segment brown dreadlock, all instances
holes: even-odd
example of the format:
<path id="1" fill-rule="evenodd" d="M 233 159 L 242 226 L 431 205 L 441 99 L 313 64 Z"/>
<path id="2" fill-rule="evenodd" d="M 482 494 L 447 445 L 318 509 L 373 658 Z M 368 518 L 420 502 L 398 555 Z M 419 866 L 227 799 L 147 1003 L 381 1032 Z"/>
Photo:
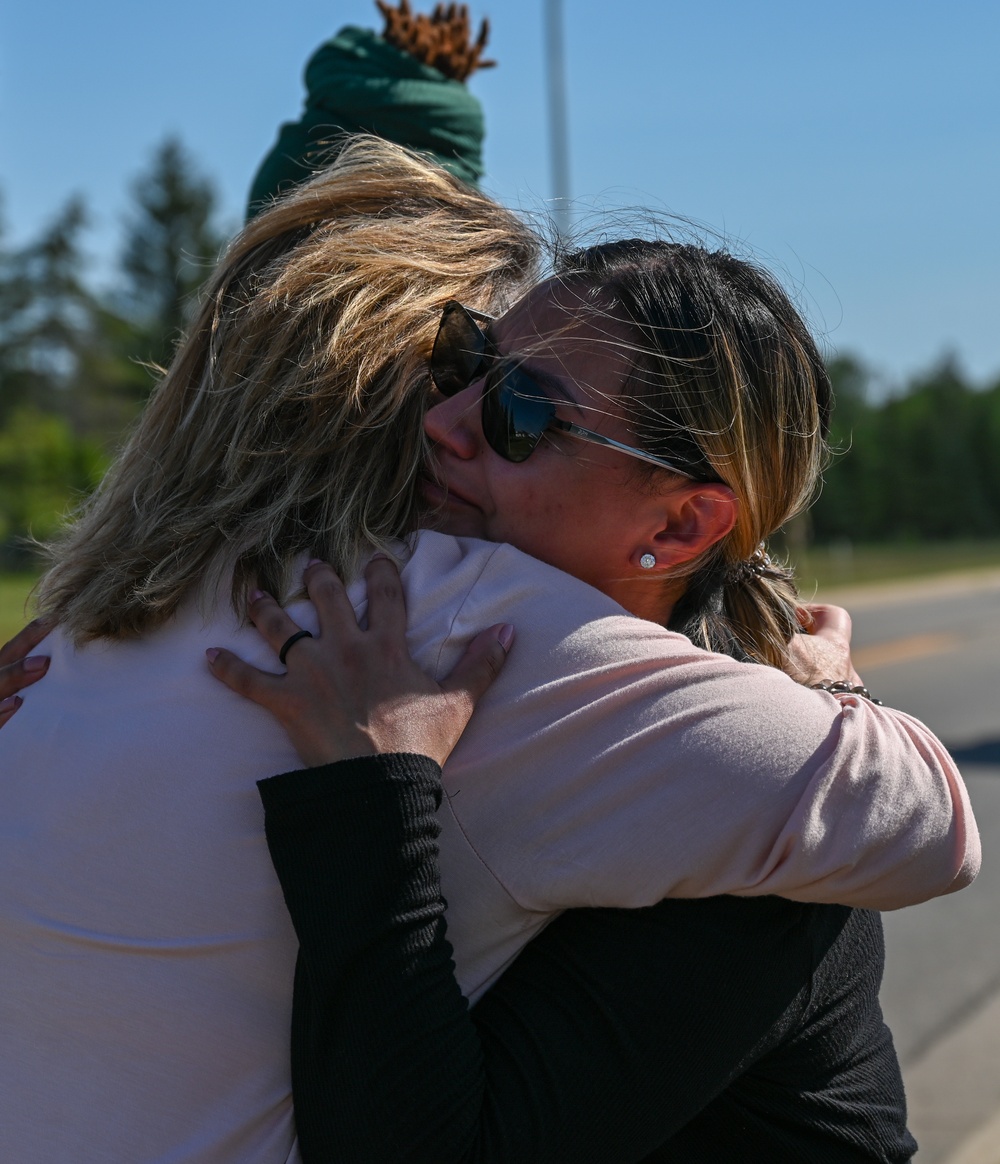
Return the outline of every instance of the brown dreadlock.
<path id="1" fill-rule="evenodd" d="M 483 18 L 478 36 L 473 42 L 467 4 L 438 3 L 430 16 L 412 13 L 408 0 L 400 0 L 398 6 L 376 0 L 376 4 L 386 21 L 382 37 L 390 44 L 408 53 L 422 63 L 432 66 L 448 78 L 464 81 L 476 70 L 496 66 L 496 61 L 481 59 L 489 36 L 489 21 Z"/>

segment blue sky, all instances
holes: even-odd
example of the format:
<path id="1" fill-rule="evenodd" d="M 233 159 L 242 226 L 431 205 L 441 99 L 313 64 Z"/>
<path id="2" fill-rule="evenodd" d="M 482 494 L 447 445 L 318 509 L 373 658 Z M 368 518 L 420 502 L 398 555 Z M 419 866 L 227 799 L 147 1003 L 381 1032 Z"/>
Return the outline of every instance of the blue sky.
<path id="1" fill-rule="evenodd" d="M 981 382 L 1000 375 L 1000 230 L 1000 154 L 998 150 L 1000 7 L 994 0 L 843 0 L 835 5 L 799 0 L 604 1 L 564 0 L 573 193 L 582 215 L 622 206 L 648 205 L 702 222 L 770 265 L 794 293 L 829 351 L 854 350 L 869 362 L 888 387 L 952 350 Z M 281 121 L 298 115 L 303 64 L 317 44 L 344 23 L 378 24 L 371 0 L 289 0 L 283 5 L 252 0 L 175 0 L 169 4 L 92 0 L 87 4 L 37 1 L 7 5 L 0 55 L 0 179 L 7 229 L 19 240 L 37 230 L 74 191 L 85 195 L 92 213 L 91 251 L 106 266 L 115 255 L 128 184 L 166 133 L 178 134 L 218 185 L 228 217 L 237 220 L 250 177 Z M 514 205 L 536 209 L 549 194 L 541 0 L 474 0 L 472 13 L 491 16 L 497 69 L 472 79 L 487 113 L 487 188 Z"/>

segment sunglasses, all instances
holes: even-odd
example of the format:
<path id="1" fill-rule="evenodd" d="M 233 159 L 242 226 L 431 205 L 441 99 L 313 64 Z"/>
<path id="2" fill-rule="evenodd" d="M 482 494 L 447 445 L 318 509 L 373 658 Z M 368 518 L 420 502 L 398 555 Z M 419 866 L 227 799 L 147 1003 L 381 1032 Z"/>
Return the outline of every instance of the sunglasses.
<path id="1" fill-rule="evenodd" d="M 525 461 L 537 447 L 546 432 L 555 431 L 610 448 L 693 479 L 695 475 L 673 461 L 648 453 L 562 419 L 556 415 L 557 406 L 545 393 L 538 381 L 513 361 L 502 357 L 487 329 L 493 318 L 452 300 L 445 304 L 430 361 L 430 372 L 434 385 L 442 395 L 450 398 L 482 377 L 484 384 L 482 398 L 482 431 L 489 447 L 508 462 L 519 463 Z"/>

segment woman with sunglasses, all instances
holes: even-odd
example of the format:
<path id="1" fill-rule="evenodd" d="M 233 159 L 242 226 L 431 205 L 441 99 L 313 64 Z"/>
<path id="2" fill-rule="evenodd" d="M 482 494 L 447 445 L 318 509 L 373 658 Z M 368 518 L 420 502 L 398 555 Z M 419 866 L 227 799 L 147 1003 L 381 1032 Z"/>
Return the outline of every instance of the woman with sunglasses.
<path id="1" fill-rule="evenodd" d="M 485 658 L 462 692 L 439 690 L 407 657 L 402 596 L 393 565 L 383 558 L 368 567 L 368 630 L 360 630 L 335 575 L 324 564 L 311 564 L 306 578 L 321 614 L 323 637 L 292 658 L 284 686 L 227 660 L 218 673 L 237 689 L 276 711 L 311 768 L 260 782 L 270 850 L 300 942 L 291 1030 L 296 1119 L 304 1164 L 333 1161 L 457 1164 L 588 1164 L 744 1162 L 751 1164 L 849 1164 L 909 1161 L 916 1146 L 905 1125 L 906 1107 L 896 1057 L 877 1002 L 883 958 L 880 920 L 872 911 L 763 898 L 668 899 L 644 910 L 569 909 L 542 931 L 470 1012 L 456 981 L 437 864 L 441 769 L 468 718 L 471 695 L 489 685 Z M 271 598 L 261 598 L 251 612 L 276 648 L 293 625 Z M 490 662 L 494 674 L 505 665 L 499 646 Z"/>
<path id="2" fill-rule="evenodd" d="M 881 925 L 871 912 L 765 898 L 662 902 L 642 911 L 571 910 L 541 933 L 468 1014 L 442 924 L 446 898 L 460 981 L 469 938 L 460 898 L 470 890 L 447 847 L 455 821 L 504 891 L 524 909 L 523 885 L 502 846 L 513 828 L 546 863 L 551 844 L 573 872 L 544 864 L 554 883 L 601 867 L 607 850 L 644 849 L 644 813 L 662 843 L 683 845 L 680 833 L 704 826 L 676 800 L 681 832 L 671 832 L 653 788 L 629 783 L 635 752 L 621 756 L 624 794 L 639 811 L 608 815 L 606 789 L 589 787 L 589 850 L 565 844 L 567 811 L 536 767 L 529 773 L 538 819 L 525 820 L 526 795 L 516 763 L 485 795 L 475 784 L 476 717 L 443 772 L 414 750 L 443 761 L 454 741 L 455 701 L 443 700 L 447 727 L 437 736 L 425 700 L 435 687 L 405 663 L 398 588 L 389 563 L 371 563 L 367 633 L 354 626 L 354 606 L 327 567 L 311 564 L 306 579 L 320 615 L 320 642 L 298 644 L 299 626 L 267 595 L 257 595 L 250 615 L 276 651 L 292 643 L 286 676 L 263 675 L 225 651 L 210 652 L 215 675 L 277 714 L 310 769 L 261 782 L 271 851 L 301 944 L 292 1035 L 297 1122 L 306 1164 L 346 1157 L 358 1161 L 906 1161 L 912 1154 L 898 1065 L 876 1001 L 882 962 Z M 821 361 L 797 313 L 769 278 L 725 254 L 635 239 L 582 252 L 497 322 L 454 304 L 447 305 L 432 356 L 432 376 L 445 398 L 427 413 L 434 479 L 424 488 L 442 527 L 457 534 L 509 540 L 601 589 L 634 614 L 684 628 L 692 639 L 745 661 L 677 652 L 670 701 L 660 709 L 686 726 L 659 740 L 663 797 L 679 766 L 693 802 L 725 816 L 711 769 L 717 736 L 737 733 L 729 791 L 735 812 L 749 811 L 745 781 L 803 728 L 810 701 L 831 714 L 823 754 L 850 719 L 867 731 L 913 721 L 873 704 L 850 664 L 846 628 L 835 612 L 818 610 L 818 639 L 830 645 L 831 691 L 807 691 L 781 675 L 801 642 L 790 580 L 756 547 L 813 488 L 830 399 Z M 538 645 L 514 615 L 519 641 L 480 714 L 501 717 L 522 645 Z M 819 813 L 800 828 L 838 833 L 847 858 L 852 826 Z M 419 623 L 423 600 L 410 558 L 401 574 Z M 607 903 L 607 887 L 593 878 L 589 905 Z M 493 938 L 509 920 L 496 905 L 489 910 Z M 544 748 L 546 734 L 528 719 L 522 730 Z M 588 678 L 606 700 L 612 695 L 599 672 Z M 862 750 L 890 757 L 870 735 Z M 685 881 L 700 896 L 704 870 Z M 442 829 L 441 873 L 434 841 Z"/>
<path id="3" fill-rule="evenodd" d="M 352 579 L 375 545 L 402 553 L 412 647 L 420 664 L 443 676 L 483 625 L 515 622 L 520 645 L 451 759 L 441 861 L 458 972 L 466 995 L 477 998 L 560 909 L 583 905 L 633 906 L 732 891 L 874 906 L 902 905 L 967 884 L 978 866 L 978 843 L 964 787 L 946 752 L 923 725 L 848 695 L 808 691 L 772 667 L 746 667 L 664 628 L 665 602 L 702 645 L 724 633 L 762 663 L 786 659 L 793 598 L 756 547 L 808 495 L 819 457 L 822 369 L 804 331 L 786 328 L 787 402 L 764 383 L 760 409 L 743 416 L 741 440 L 767 446 L 761 461 L 733 462 L 730 401 L 715 401 L 714 373 L 691 385 L 678 418 L 657 403 L 671 447 L 650 449 L 652 416 L 623 419 L 606 402 L 590 417 L 589 391 L 611 394 L 654 375 L 581 271 L 573 313 L 543 288 L 529 310 L 442 344 L 434 364 L 449 398 L 432 410 L 427 429 L 438 441 L 423 492 L 450 533 L 424 530 L 405 548 L 393 540 L 415 526 L 427 364 L 443 302 L 455 298 L 494 311 L 533 270 L 536 242 L 510 214 L 403 150 L 364 141 L 345 149 L 333 169 L 252 220 L 223 261 L 199 316 L 123 455 L 56 548 L 40 605 L 59 627 L 45 647 L 53 664 L 0 734 L 4 844 L 0 849 L 0 1021 L 11 1049 L 0 1091 L 0 1145 L 40 1158 L 69 1158 L 83 1128 L 101 1159 L 150 1157 L 196 1118 L 214 1130 L 224 1109 L 232 1136 L 290 1144 L 290 1104 L 282 1057 L 295 940 L 283 918 L 247 780 L 294 767 L 296 754 L 276 724 L 214 683 L 194 654 L 208 639 L 219 675 L 239 656 L 275 669 L 309 653 L 317 612 L 303 603 L 275 658 L 241 623 L 247 597 L 263 590 L 294 599 L 307 557 L 318 553 Z M 655 457 L 671 485 L 629 475 L 647 458 L 539 426 L 537 390 L 562 394 L 546 416 Z M 487 368 L 513 435 L 490 424 L 492 448 L 481 442 L 482 383 L 457 384 L 487 352 L 487 338 L 500 354 Z M 41 1029 L 68 999 L 74 1016 L 55 1070 Z M 124 1124 L 93 1103 L 93 1080 L 130 1115 Z M 666 362 L 701 376 L 699 353 Z M 772 498 L 747 486 L 779 472 Z M 58 1118 L 40 1105 L 57 1094 Z M 156 1060 L 151 1076 L 128 1066 Z"/>

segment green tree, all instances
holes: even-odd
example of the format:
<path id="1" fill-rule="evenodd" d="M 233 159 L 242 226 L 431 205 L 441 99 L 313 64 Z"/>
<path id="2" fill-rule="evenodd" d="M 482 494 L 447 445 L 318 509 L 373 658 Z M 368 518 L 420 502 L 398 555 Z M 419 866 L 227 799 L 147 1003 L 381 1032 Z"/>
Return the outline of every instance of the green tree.
<path id="1" fill-rule="evenodd" d="M 873 425 L 874 411 L 869 402 L 870 374 L 866 366 L 853 355 L 842 355 L 831 361 L 828 367 L 834 391 L 834 403 L 829 438 L 832 459 L 826 470 L 821 494 L 810 513 L 814 539 L 823 542 L 840 539 L 855 540 L 863 536 L 859 531 L 871 523 L 871 460 L 869 449 L 874 438 Z"/>
<path id="2" fill-rule="evenodd" d="M 0 242 L 0 424 L 15 409 L 26 404 L 42 409 L 67 413 L 72 412 L 72 387 L 82 351 L 89 344 L 94 300 L 83 280 L 85 262 L 79 239 L 88 219 L 81 199 L 73 197 L 38 239 L 14 250 Z"/>
<path id="3" fill-rule="evenodd" d="M 50 227 L 25 246 L 11 247 L 0 229 L 0 566 L 21 565 L 30 560 L 29 539 L 49 537 L 65 512 L 98 481 L 108 455 L 137 414 L 155 382 L 155 365 L 166 365 L 184 328 L 189 308 L 223 245 L 223 236 L 215 224 L 215 195 L 210 181 L 198 174 L 179 142 L 169 139 L 156 151 L 149 166 L 134 185 L 117 286 L 100 296 L 88 287 L 81 239 L 88 220 L 82 201 L 72 198 Z"/>
<path id="4" fill-rule="evenodd" d="M 106 465 L 106 458 L 96 443 L 77 437 L 66 418 L 24 405 L 10 414 L 0 432 L 0 566 L 11 567 L 26 565 L 32 560 L 31 538 L 44 539 L 54 533 L 64 515 L 97 484 Z"/>
<path id="5" fill-rule="evenodd" d="M 948 356 L 927 373 L 911 381 L 905 394 L 887 403 L 883 413 L 883 439 L 895 438 L 894 457 L 887 458 L 881 484 L 886 507 L 885 524 L 888 533 L 896 537 L 940 539 L 985 536 L 997 530 L 1000 513 L 992 511 L 985 488 L 985 468 L 976 455 L 976 431 L 980 401 L 979 394 L 964 378 L 955 360 Z"/>
<path id="6" fill-rule="evenodd" d="M 225 237 L 216 222 L 217 197 L 212 183 L 199 173 L 179 141 L 170 137 L 156 151 L 148 170 L 139 176 L 133 187 L 134 206 L 128 214 L 121 268 L 126 281 L 119 301 L 124 313 L 141 331 L 141 342 L 145 350 L 135 353 L 140 358 L 162 366 L 168 362 L 189 318 L 190 308 L 224 245 Z"/>
<path id="7" fill-rule="evenodd" d="M 982 468 L 983 487 L 990 510 L 995 515 L 1000 515 L 1000 378 L 994 384 L 979 394 L 977 413 L 974 423 L 973 450 L 978 463 Z"/>
<path id="8" fill-rule="evenodd" d="M 900 393 L 875 405 L 868 397 L 863 366 L 851 358 L 834 361 L 830 368 L 837 400 L 831 434 L 834 453 L 822 494 L 813 511 L 813 526 L 818 542 L 845 538 L 858 541 L 941 539 L 1000 535 L 1000 384 L 984 392 L 969 384 L 954 358 L 947 357 L 929 371 L 912 379 Z"/>

